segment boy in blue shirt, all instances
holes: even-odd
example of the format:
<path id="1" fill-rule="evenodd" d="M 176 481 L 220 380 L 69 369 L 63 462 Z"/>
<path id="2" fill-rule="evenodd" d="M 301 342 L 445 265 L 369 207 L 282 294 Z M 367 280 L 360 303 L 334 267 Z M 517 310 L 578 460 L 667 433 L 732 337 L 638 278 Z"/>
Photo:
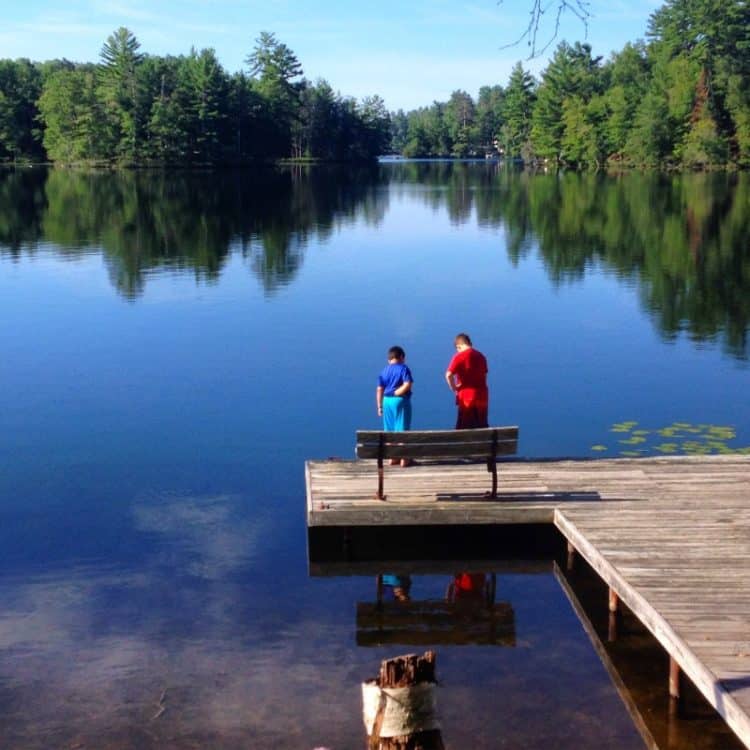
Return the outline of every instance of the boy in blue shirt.
<path id="1" fill-rule="evenodd" d="M 405 364 L 405 351 L 399 346 L 393 346 L 388 351 L 388 363 L 379 376 L 376 391 L 376 401 L 378 413 L 383 419 L 383 430 L 388 431 L 406 431 L 410 429 L 412 412 L 411 403 L 411 395 L 413 380 L 410 369 Z M 408 459 L 403 459 L 400 464 L 407 467 L 410 463 Z M 392 459 L 390 464 L 395 465 L 399 463 L 399 459 Z"/>

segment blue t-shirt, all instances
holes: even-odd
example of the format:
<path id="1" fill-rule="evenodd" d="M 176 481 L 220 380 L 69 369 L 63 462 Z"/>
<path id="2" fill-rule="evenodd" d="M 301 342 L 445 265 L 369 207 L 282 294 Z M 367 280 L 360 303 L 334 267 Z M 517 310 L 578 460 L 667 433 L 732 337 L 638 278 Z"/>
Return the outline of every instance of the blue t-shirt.
<path id="1" fill-rule="evenodd" d="M 378 386 L 384 388 L 384 396 L 393 396 L 395 390 L 399 388 L 404 382 L 413 382 L 412 374 L 408 367 L 402 363 L 393 363 L 387 365 L 380 374 L 378 378 Z M 402 397 L 410 398 L 411 390 Z"/>

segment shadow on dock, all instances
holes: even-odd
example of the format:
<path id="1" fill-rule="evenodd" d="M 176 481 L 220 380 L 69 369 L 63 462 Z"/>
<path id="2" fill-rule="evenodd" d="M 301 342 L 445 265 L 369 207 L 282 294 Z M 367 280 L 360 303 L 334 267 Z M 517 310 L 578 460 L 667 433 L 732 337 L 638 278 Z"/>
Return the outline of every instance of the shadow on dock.
<path id="1" fill-rule="evenodd" d="M 467 501 L 505 502 L 554 503 L 596 501 L 602 501 L 602 498 L 598 492 L 570 492 L 500 492 L 495 497 L 491 497 L 486 493 L 438 493 L 435 498 L 439 501 L 450 501 L 454 502 Z M 607 502 L 612 502 L 611 498 Z"/>

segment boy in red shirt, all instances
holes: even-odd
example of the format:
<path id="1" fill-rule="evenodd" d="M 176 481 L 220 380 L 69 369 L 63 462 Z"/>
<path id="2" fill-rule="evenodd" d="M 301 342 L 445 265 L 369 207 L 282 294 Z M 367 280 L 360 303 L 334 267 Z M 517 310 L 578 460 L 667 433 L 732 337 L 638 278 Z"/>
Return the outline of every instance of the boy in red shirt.
<path id="1" fill-rule="evenodd" d="M 464 429 L 488 427 L 488 391 L 486 379 L 488 371 L 486 357 L 473 347 L 469 334 L 461 333 L 455 337 L 456 355 L 452 358 L 445 375 L 446 381 L 455 395 L 458 409 L 456 429 Z"/>

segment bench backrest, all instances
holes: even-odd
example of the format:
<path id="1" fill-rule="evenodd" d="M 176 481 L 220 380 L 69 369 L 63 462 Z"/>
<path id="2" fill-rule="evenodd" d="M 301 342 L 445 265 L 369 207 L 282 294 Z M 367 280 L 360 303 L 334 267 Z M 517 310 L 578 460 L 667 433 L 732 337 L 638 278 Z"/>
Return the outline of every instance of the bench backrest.
<path id="1" fill-rule="evenodd" d="M 356 436 L 357 440 L 356 457 L 365 459 L 406 458 L 491 458 L 501 455 L 516 454 L 519 430 L 517 426 L 507 426 L 460 430 L 441 430 L 394 432 L 378 431 L 357 431 Z"/>

